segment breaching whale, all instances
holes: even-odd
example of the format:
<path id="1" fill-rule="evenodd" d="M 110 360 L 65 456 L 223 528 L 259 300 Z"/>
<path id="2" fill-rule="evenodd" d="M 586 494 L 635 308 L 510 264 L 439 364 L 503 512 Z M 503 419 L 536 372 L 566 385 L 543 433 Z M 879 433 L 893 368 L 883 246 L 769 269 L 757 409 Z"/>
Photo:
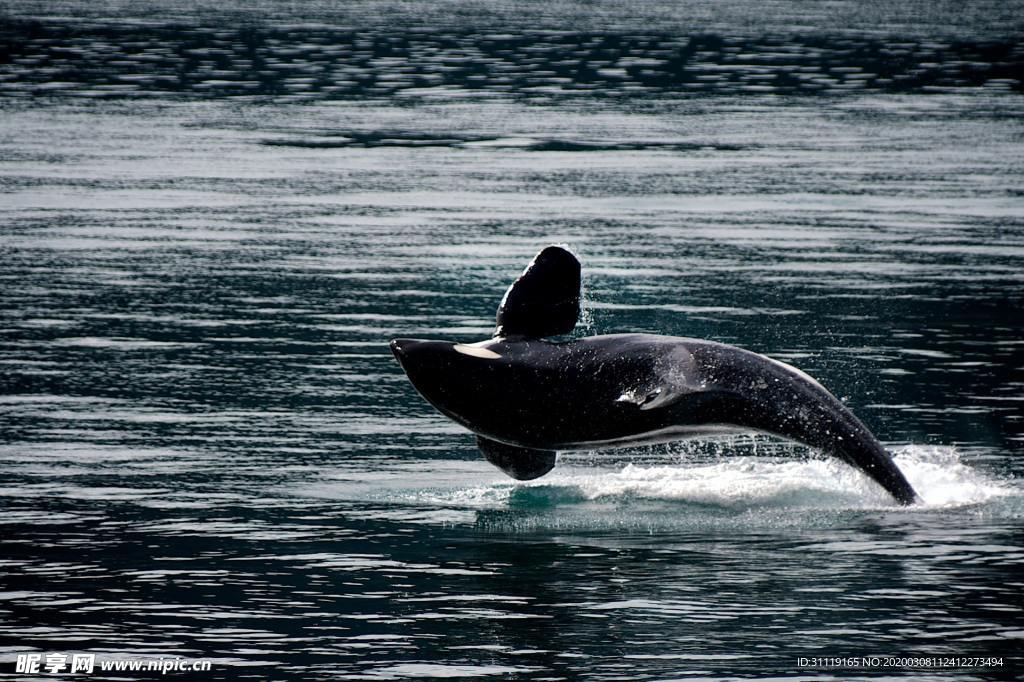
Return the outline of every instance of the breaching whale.
<path id="1" fill-rule="evenodd" d="M 396 339 L 389 345 L 416 390 L 437 410 L 476 434 L 477 443 L 487 460 L 517 480 L 540 478 L 554 467 L 558 450 L 586 450 L 661 442 L 733 431 L 757 431 L 799 442 L 837 457 L 867 474 L 903 505 L 916 501 L 916 493 L 871 431 L 823 386 L 799 369 L 748 350 L 711 341 L 646 334 L 602 335 L 555 343 L 544 338 L 571 333 L 580 315 L 581 264 L 571 252 L 559 246 L 549 246 L 538 254 L 506 292 L 498 308 L 493 338 L 468 344 L 432 340 Z"/>

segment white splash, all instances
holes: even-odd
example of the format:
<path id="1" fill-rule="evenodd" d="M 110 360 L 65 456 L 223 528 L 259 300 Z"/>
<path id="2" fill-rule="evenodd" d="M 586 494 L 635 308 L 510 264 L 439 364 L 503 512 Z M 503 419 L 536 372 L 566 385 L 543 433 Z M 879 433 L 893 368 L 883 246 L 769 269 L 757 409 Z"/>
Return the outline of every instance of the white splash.
<path id="1" fill-rule="evenodd" d="M 1023 492 L 1013 480 L 999 480 L 961 461 L 960 453 L 954 447 L 910 445 L 897 449 L 894 460 L 922 499 L 925 507 L 952 507 L 985 503 L 998 497 L 1019 495 Z"/>
<path id="2" fill-rule="evenodd" d="M 459 519 L 442 516 L 445 522 L 475 522 L 480 511 L 515 512 L 515 516 L 504 520 L 516 527 L 590 528 L 595 527 L 699 527 L 734 524 L 742 526 L 790 526 L 824 522 L 835 513 L 878 511 L 911 514 L 979 507 L 998 514 L 1016 514 L 1024 497 L 1024 488 L 1013 478 L 1001 478 L 961 460 L 961 454 L 953 447 L 911 445 L 896 449 L 894 460 L 923 499 L 921 504 L 903 507 L 867 475 L 833 458 L 811 458 L 758 454 L 708 456 L 708 452 L 670 451 L 671 460 L 663 453 L 635 453 L 630 463 L 617 466 L 577 453 L 561 458 L 553 473 L 531 482 L 511 481 L 481 462 L 471 476 L 459 476 L 464 485 L 441 485 L 398 491 L 391 489 L 382 497 L 394 503 L 433 508 L 423 522 L 438 522 L 438 511 L 459 512 Z M 502 524 L 500 516 L 488 522 Z"/>
<path id="3" fill-rule="evenodd" d="M 709 463 L 649 466 L 630 464 L 616 471 L 569 467 L 526 485 L 574 488 L 584 499 L 601 500 L 620 498 L 675 501 L 727 507 L 854 508 L 892 507 L 894 503 L 888 493 L 861 472 L 835 459 L 783 459 L 771 457 L 728 457 Z M 1020 492 L 1009 481 L 1000 481 L 962 462 L 957 451 L 948 447 L 911 445 L 898 450 L 893 458 L 924 502 L 916 508 L 951 507 L 984 503 L 996 497 Z"/>

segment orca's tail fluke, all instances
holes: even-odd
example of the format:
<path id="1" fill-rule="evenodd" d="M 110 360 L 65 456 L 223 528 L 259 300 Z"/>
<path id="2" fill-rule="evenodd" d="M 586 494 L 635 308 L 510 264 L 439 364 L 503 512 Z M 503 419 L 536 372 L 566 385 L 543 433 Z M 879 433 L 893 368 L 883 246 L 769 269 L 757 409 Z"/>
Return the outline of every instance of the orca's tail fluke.
<path id="1" fill-rule="evenodd" d="M 864 424 L 836 398 L 822 388 L 823 395 L 813 396 L 814 404 L 805 410 L 798 409 L 791 414 L 798 414 L 798 418 L 785 421 L 774 432 L 793 440 L 799 441 L 837 457 L 863 472 L 882 487 L 901 505 L 910 505 L 921 501 L 914 489 L 894 461 L 891 455 Z"/>
<path id="2" fill-rule="evenodd" d="M 896 475 L 890 475 L 890 481 L 888 485 L 883 484 L 899 503 L 905 506 L 922 503 L 922 501 L 912 486 L 892 460 L 891 454 L 887 452 L 887 459 Z"/>
<path id="3" fill-rule="evenodd" d="M 901 505 L 911 505 L 921 500 L 890 455 L 870 430 L 838 399 L 814 379 L 798 369 L 768 357 L 733 347 L 716 345 L 709 348 L 701 362 L 714 374 L 714 389 L 720 397 L 706 408 L 721 414 L 704 414 L 704 421 L 731 423 L 768 433 L 805 444 L 839 458 L 863 472 L 882 487 Z"/>
<path id="4" fill-rule="evenodd" d="M 891 455 L 861 423 L 863 430 L 853 442 L 843 447 L 837 447 L 836 454 L 849 463 L 862 471 L 884 488 L 900 504 L 905 506 L 915 504 L 921 501 L 914 489 L 894 461 Z"/>
<path id="5" fill-rule="evenodd" d="M 796 427 L 797 434 L 792 437 L 836 456 L 863 472 L 882 487 L 901 505 L 911 505 L 921 501 L 914 489 L 894 461 L 891 455 L 863 423 L 837 399 L 828 394 L 834 403 L 828 406 L 828 419 L 812 420 L 809 434 L 806 425 Z"/>

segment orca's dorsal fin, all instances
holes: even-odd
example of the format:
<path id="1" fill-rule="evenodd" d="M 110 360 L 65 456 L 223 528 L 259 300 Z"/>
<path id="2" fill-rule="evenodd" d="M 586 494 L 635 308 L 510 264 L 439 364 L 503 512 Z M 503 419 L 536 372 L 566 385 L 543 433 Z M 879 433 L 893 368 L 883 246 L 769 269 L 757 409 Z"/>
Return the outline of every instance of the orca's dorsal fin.
<path id="1" fill-rule="evenodd" d="M 477 435 L 477 444 L 487 461 L 494 465 L 510 476 L 518 480 L 530 480 L 540 477 L 547 473 L 554 467 L 557 455 L 555 451 L 526 448 L 506 444 Z"/>
<path id="2" fill-rule="evenodd" d="M 570 333 L 576 325 L 580 312 L 581 267 L 576 257 L 568 250 L 560 246 L 549 246 L 538 253 L 517 280 L 510 285 L 497 311 L 495 337 L 518 336 L 537 338 Z"/>

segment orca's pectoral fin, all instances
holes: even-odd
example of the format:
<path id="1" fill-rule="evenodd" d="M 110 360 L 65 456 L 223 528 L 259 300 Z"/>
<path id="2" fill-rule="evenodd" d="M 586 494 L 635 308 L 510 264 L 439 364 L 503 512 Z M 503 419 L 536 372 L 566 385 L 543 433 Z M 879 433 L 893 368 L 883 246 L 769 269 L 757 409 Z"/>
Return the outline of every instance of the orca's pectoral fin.
<path id="1" fill-rule="evenodd" d="M 524 448 L 507 444 L 477 436 L 477 444 L 487 460 L 510 476 L 518 480 L 531 480 L 542 476 L 549 472 L 555 465 L 556 455 L 555 451 Z"/>
<path id="2" fill-rule="evenodd" d="M 576 325 L 580 312 L 581 267 L 575 256 L 565 248 L 558 246 L 549 246 L 541 251 L 526 268 L 522 274 L 508 289 L 497 311 L 495 336 L 522 336 L 535 338 L 570 333 Z"/>
<path id="3" fill-rule="evenodd" d="M 635 390 L 632 394 L 624 394 L 624 398 L 637 397 L 632 401 L 637 403 L 642 411 L 652 410 L 669 406 L 686 397 L 696 393 L 710 394 L 706 385 L 701 379 L 701 373 L 697 368 L 692 354 L 684 348 L 674 348 L 660 360 L 663 366 L 656 366 L 660 375 L 656 384 L 652 386 L 644 393 Z"/>
<path id="4" fill-rule="evenodd" d="M 666 406 L 675 402 L 687 393 L 676 390 L 669 386 L 661 386 L 649 392 L 642 400 L 639 404 L 639 410 L 650 410 Z"/>

